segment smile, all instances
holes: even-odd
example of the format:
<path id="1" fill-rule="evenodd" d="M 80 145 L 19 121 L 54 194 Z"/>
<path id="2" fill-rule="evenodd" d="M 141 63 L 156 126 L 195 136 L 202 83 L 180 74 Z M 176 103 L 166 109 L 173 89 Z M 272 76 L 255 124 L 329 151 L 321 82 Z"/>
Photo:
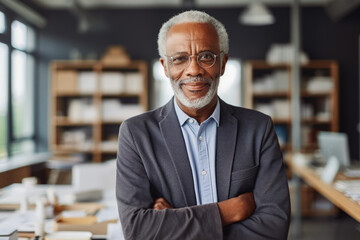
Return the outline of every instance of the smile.
<path id="1" fill-rule="evenodd" d="M 208 88 L 211 85 L 207 82 L 202 81 L 200 82 L 194 82 L 188 83 L 184 83 L 180 85 L 181 88 L 185 87 L 188 91 L 194 92 L 198 92 Z"/>

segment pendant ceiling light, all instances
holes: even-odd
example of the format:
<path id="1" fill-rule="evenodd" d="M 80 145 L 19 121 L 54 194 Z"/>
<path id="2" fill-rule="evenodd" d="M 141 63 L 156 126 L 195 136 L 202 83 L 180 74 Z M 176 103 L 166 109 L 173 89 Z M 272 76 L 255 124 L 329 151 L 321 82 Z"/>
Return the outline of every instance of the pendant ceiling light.
<path id="1" fill-rule="evenodd" d="M 246 9 L 240 14 L 239 18 L 239 22 L 245 25 L 266 25 L 273 24 L 275 21 L 274 17 L 264 4 L 257 1 L 252 1 L 254 2 L 250 2 Z"/>

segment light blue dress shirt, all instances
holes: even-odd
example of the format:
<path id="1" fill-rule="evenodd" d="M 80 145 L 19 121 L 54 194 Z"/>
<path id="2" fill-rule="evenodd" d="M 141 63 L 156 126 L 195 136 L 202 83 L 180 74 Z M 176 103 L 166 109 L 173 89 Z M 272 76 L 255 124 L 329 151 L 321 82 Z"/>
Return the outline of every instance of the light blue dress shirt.
<path id="1" fill-rule="evenodd" d="M 197 202 L 198 205 L 217 202 L 216 175 L 215 169 L 216 145 L 217 127 L 219 126 L 220 116 L 220 105 L 218 101 L 214 111 L 210 117 L 199 125 L 196 119 L 190 117 L 182 111 L 176 102 L 176 100 L 174 100 L 175 109 L 181 128 L 185 142 L 193 176 L 195 193 Z"/>

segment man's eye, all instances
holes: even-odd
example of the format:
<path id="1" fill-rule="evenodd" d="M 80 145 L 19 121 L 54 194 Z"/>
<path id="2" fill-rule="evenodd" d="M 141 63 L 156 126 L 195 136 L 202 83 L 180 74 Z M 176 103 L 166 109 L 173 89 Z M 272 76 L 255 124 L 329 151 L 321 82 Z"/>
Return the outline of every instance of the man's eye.
<path id="1" fill-rule="evenodd" d="M 178 56 L 172 57 L 172 60 L 173 64 L 181 64 L 187 62 L 188 58 L 187 56 L 183 55 L 182 56 Z"/>
<path id="2" fill-rule="evenodd" d="M 202 61 L 211 61 L 215 58 L 210 54 L 206 53 L 207 54 L 203 54 L 199 56 L 199 60 Z"/>

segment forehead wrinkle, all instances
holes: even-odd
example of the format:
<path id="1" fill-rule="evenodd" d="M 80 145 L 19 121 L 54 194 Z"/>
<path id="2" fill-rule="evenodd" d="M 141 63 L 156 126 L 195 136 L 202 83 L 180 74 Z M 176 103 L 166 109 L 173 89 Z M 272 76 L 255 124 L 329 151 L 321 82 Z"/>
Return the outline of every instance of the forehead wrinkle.
<path id="1" fill-rule="evenodd" d="M 210 24 L 208 23 L 194 23 L 186 22 L 184 23 L 180 23 L 175 25 L 171 27 L 167 35 L 167 40 L 170 35 L 181 35 L 187 37 L 188 42 L 189 41 L 194 40 L 202 40 L 207 37 L 207 35 L 211 34 L 217 37 L 214 40 L 218 41 L 218 35 L 215 28 Z M 201 28 L 201 30 L 197 29 Z"/>
<path id="2" fill-rule="evenodd" d="M 217 33 L 215 29 L 211 24 L 205 23 L 180 23 L 172 26 L 168 33 L 166 41 L 166 48 L 167 54 L 171 54 L 177 52 L 197 51 L 195 52 L 203 51 L 215 51 L 219 50 L 219 42 Z M 171 47 L 168 46 L 171 42 Z M 170 50 L 172 52 L 167 52 Z"/>

